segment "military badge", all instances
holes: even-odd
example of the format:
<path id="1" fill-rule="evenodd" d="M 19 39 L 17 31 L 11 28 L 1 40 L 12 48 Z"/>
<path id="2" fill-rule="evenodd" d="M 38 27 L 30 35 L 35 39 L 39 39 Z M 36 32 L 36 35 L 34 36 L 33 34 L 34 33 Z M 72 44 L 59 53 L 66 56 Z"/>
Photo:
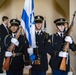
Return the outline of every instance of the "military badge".
<path id="1" fill-rule="evenodd" d="M 49 38 L 48 42 L 51 43 L 51 40 Z"/>

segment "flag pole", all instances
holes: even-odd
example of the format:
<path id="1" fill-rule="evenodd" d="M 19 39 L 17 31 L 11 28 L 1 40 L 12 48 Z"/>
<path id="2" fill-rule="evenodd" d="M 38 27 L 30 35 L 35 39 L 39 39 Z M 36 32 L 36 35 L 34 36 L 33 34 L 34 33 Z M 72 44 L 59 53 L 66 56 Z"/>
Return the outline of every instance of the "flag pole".
<path id="1" fill-rule="evenodd" d="M 35 48 L 36 47 L 35 36 L 35 30 L 34 17 L 34 0 L 25 0 L 24 6 L 22 14 L 21 24 L 23 28 L 25 33 L 26 33 L 26 37 L 29 43 L 30 47 Z M 31 75 L 31 68 L 29 71 L 29 75 Z M 32 64 L 31 61 L 30 59 L 30 64 Z"/>

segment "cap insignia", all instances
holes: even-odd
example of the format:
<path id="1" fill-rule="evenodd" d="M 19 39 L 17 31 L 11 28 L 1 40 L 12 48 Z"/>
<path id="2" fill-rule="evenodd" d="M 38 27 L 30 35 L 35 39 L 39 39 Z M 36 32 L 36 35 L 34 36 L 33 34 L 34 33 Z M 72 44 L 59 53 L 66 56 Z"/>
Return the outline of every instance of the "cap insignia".
<path id="1" fill-rule="evenodd" d="M 64 21 L 62 20 L 61 18 L 60 22 Z"/>
<path id="2" fill-rule="evenodd" d="M 15 22 L 15 20 L 12 21 Z"/>
<path id="3" fill-rule="evenodd" d="M 38 19 L 40 19 L 40 17 L 38 15 Z"/>

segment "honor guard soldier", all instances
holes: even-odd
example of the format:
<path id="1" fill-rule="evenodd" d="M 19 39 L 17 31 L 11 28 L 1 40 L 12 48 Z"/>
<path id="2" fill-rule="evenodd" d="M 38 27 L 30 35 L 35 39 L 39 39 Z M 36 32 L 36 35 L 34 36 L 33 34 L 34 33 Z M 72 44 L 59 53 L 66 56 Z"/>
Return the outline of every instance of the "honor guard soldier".
<path id="1" fill-rule="evenodd" d="M 7 16 L 3 16 L 2 19 L 2 24 L 0 26 L 0 73 L 3 73 L 3 71 L 2 67 L 4 58 L 5 48 L 3 42 L 4 44 L 4 40 L 5 36 L 9 34 L 8 24 L 9 18 Z"/>
<path id="2" fill-rule="evenodd" d="M 5 52 L 5 56 L 6 58 L 11 57 L 9 70 L 6 71 L 6 74 L 9 75 L 23 75 L 23 72 L 24 64 L 27 65 L 29 65 L 29 56 L 27 52 L 27 48 L 29 47 L 29 44 L 25 36 L 24 36 L 20 34 L 19 38 L 17 40 L 15 37 L 19 28 L 20 22 L 19 20 L 15 19 L 11 19 L 10 21 L 11 27 L 10 25 L 10 29 L 12 33 L 11 34 L 6 36 L 4 40 L 4 43 L 6 47 L 7 51 Z M 9 51 L 11 43 L 13 43 L 15 46 L 14 50 L 11 52 Z"/>
<path id="3" fill-rule="evenodd" d="M 64 18 L 59 18 L 54 21 L 54 22 L 56 26 L 57 30 L 57 32 L 51 35 L 50 40 L 51 38 L 51 42 L 50 47 L 51 45 L 50 53 L 48 53 L 52 56 L 51 57 L 49 64 L 52 69 L 52 75 L 68 75 L 68 72 L 70 68 L 70 63 L 69 56 L 68 52 L 70 51 L 66 52 L 63 52 L 63 46 L 65 41 L 70 43 L 70 47 L 74 52 L 76 50 L 76 46 L 73 41 L 71 37 L 70 36 L 66 36 L 65 38 L 64 31 L 65 26 L 64 28 L 65 20 Z M 65 57 L 67 58 L 66 67 L 66 71 L 60 70 L 59 68 L 61 60 L 64 56 Z"/>
<path id="4" fill-rule="evenodd" d="M 36 30 L 35 28 L 36 32 L 35 30 L 36 42 L 36 48 L 30 48 L 28 49 L 28 53 L 31 55 L 33 52 L 36 57 L 35 60 L 32 65 L 31 71 L 31 75 L 46 75 L 46 71 L 48 70 L 48 66 L 47 53 L 47 49 L 49 48 L 47 44 L 50 42 L 48 40 L 49 34 L 44 32 L 45 31 L 42 31 L 43 20 L 44 20 L 43 16 L 39 15 L 35 16 L 35 26 Z"/>

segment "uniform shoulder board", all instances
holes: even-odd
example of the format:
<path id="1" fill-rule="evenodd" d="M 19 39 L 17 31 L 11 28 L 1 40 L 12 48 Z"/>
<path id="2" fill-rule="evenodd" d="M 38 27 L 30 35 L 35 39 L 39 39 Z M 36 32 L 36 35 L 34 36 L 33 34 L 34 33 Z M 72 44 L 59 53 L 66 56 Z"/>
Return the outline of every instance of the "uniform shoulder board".
<path id="1" fill-rule="evenodd" d="M 56 33 L 53 33 L 51 36 L 51 43 L 53 47 L 54 45 L 54 37 Z"/>
<path id="2" fill-rule="evenodd" d="M 47 40 L 49 34 L 46 32 L 44 32 L 44 36 Z"/>

